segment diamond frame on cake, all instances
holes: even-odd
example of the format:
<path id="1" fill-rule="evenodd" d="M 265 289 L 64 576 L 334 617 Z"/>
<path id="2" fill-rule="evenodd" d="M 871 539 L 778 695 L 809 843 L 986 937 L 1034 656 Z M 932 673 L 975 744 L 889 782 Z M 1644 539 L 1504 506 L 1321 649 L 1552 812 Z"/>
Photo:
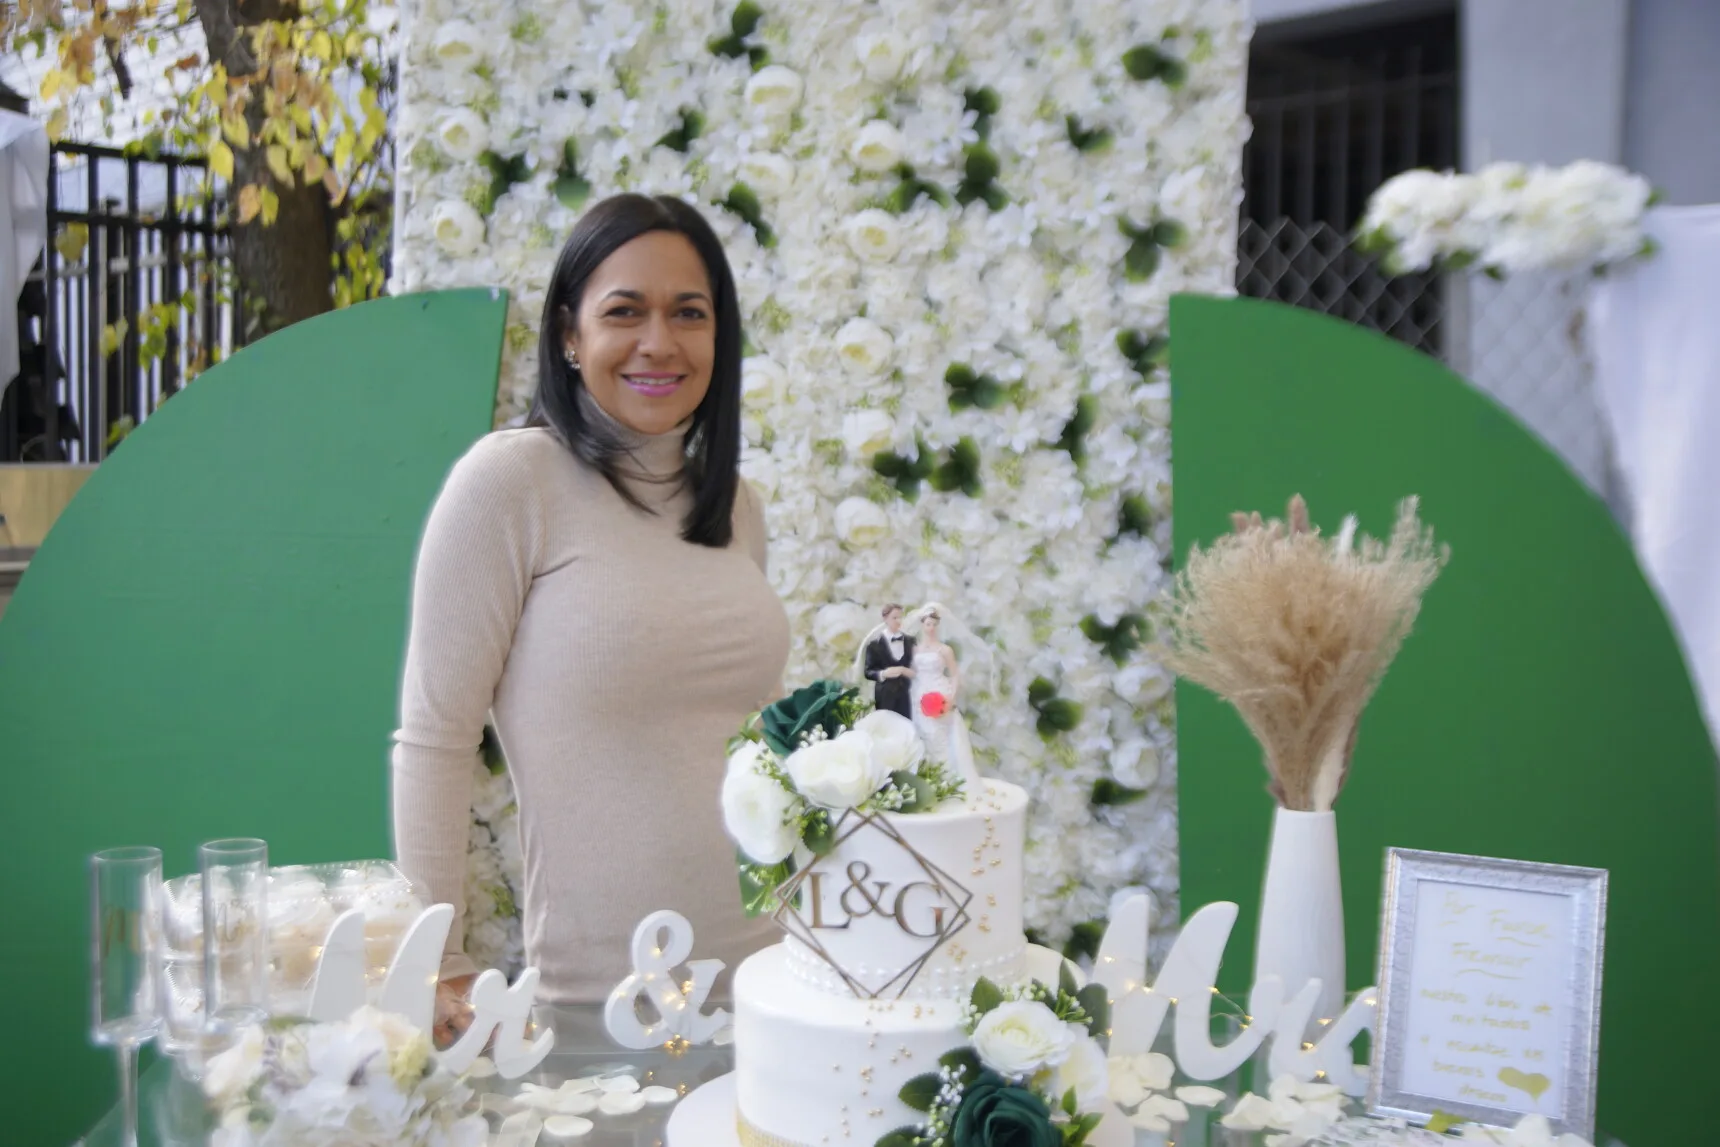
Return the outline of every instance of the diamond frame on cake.
<path id="1" fill-rule="evenodd" d="M 816 858 L 775 889 L 779 905 L 772 913 L 772 920 L 787 934 L 800 941 L 834 970 L 857 998 L 878 999 L 900 983 L 894 998 L 901 999 L 936 952 L 972 921 L 967 909 L 975 894 L 910 844 L 900 831 L 881 813 L 868 813 L 852 808 L 845 811 L 834 827 L 830 852 L 870 825 L 900 846 L 932 881 L 934 886 L 956 909 L 932 938 L 927 949 L 878 988 L 870 989 L 833 958 L 812 927 L 803 920 L 795 906 L 802 885 L 811 875 L 817 862 Z"/>

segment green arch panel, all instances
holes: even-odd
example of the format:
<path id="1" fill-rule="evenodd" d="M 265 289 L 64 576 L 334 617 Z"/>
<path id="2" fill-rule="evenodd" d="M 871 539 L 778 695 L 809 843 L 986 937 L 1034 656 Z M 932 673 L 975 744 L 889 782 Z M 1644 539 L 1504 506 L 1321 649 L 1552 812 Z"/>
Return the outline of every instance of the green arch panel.
<path id="1" fill-rule="evenodd" d="M 1401 846 L 1609 868 L 1599 1124 L 1634 1147 L 1706 1140 L 1714 1132 L 1701 1105 L 1677 1100 L 1710 1089 L 1720 1002 L 1707 988 L 1720 957 L 1720 853 L 1715 754 L 1669 622 L 1609 512 L 1543 444 L 1492 401 L 1433 359 L 1364 329 L 1282 304 L 1183 296 L 1171 303 L 1176 553 L 1226 532 L 1231 510 L 1281 511 L 1290 494 L 1305 494 L 1317 523 L 1331 530 L 1350 511 L 1376 536 L 1389 530 L 1398 498 L 1419 493 L 1423 516 L 1454 555 L 1363 720 L 1350 782 L 1338 804 L 1351 989 L 1368 986 L 1374 973 L 1385 847 Z M 1258 748 L 1232 710 L 1196 686 L 1177 687 L 1183 912 L 1222 898 L 1243 906 L 1222 979 L 1228 992 L 1247 990 L 1271 809 Z"/>
<path id="2" fill-rule="evenodd" d="M 491 426 L 506 310 L 505 296 L 484 289 L 382 299 L 291 326 L 215 367 L 144 423 L 86 483 L 40 549 L 0 624 L 0 753 L 8 782 L 0 822 L 8 856 L 0 877 L 0 983 L 7 984 L 15 1040 L 0 1045 L 0 1074 L 8 1093 L 7 1143 L 64 1145 L 83 1133 L 115 1093 L 111 1056 L 88 1045 L 86 854 L 114 844 L 160 845 L 168 877 L 195 869 L 195 846 L 215 836 L 254 835 L 268 840 L 277 864 L 389 856 L 386 758 L 396 714 L 413 556 L 426 511 L 453 460 Z"/>

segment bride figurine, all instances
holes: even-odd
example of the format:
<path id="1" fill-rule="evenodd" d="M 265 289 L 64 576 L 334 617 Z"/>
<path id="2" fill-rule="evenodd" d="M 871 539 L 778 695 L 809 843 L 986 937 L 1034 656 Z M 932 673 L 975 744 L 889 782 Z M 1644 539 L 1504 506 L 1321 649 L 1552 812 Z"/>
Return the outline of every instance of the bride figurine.
<path id="1" fill-rule="evenodd" d="M 981 786 L 965 721 L 958 706 L 962 677 L 953 649 L 939 638 L 945 619 L 943 608 L 936 603 L 927 603 L 909 615 L 909 625 L 917 632 L 909 694 L 911 718 L 926 747 L 928 760 L 945 765 L 955 778 L 963 782 L 966 795 L 971 800 L 978 796 Z"/>

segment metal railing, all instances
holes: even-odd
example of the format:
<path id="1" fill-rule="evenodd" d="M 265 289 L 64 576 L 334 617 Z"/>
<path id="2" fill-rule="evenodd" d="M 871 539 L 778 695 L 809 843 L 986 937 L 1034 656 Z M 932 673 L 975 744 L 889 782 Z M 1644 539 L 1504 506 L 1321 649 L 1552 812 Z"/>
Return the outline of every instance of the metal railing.
<path id="1" fill-rule="evenodd" d="M 242 304 L 235 294 L 227 236 L 216 201 L 188 194 L 203 180 L 204 161 L 196 158 L 135 155 L 91 144 L 56 144 L 48 189 L 49 246 L 30 277 L 19 311 L 25 363 L 0 409 L 0 461 L 100 462 L 115 439 L 147 418 L 200 370 L 243 343 Z"/>

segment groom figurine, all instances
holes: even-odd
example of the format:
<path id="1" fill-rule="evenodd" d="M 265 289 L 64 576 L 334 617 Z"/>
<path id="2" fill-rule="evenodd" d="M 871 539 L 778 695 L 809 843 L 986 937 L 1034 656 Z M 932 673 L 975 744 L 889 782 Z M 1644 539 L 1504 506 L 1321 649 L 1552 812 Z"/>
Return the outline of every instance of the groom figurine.
<path id="1" fill-rule="evenodd" d="M 884 606 L 882 612 L 886 630 L 867 644 L 864 656 L 864 676 L 875 683 L 874 697 L 876 709 L 893 711 L 911 720 L 911 710 L 909 698 L 914 639 L 901 631 L 902 608 L 893 602 Z"/>

